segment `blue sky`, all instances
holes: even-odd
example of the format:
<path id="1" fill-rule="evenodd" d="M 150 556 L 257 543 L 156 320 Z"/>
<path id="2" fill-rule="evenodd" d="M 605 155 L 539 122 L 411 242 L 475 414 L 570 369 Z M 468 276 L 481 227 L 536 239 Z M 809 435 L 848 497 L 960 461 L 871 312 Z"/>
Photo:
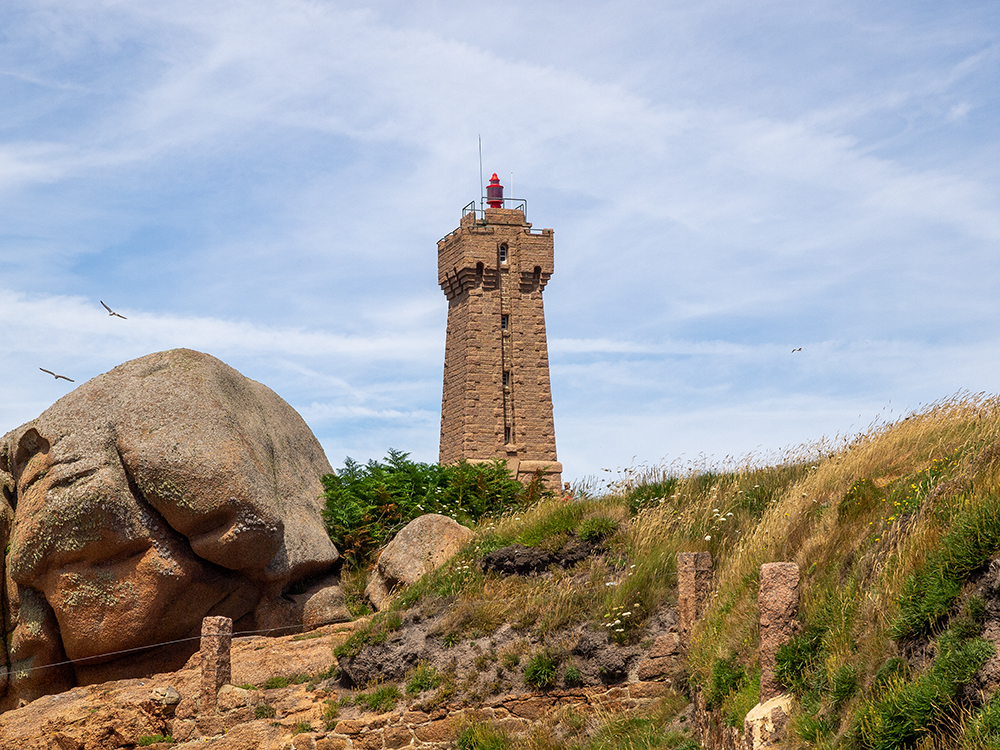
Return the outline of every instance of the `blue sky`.
<path id="1" fill-rule="evenodd" d="M 995 1 L 927 2 L 902 1 L 508 2 L 136 2 L 9 0 L 0 6 L 0 434 L 30 420 L 74 386 L 39 372 L 42 366 L 82 382 L 134 357 L 182 345 L 210 353 L 278 392 L 304 415 L 334 464 L 383 456 L 390 447 L 436 461 L 447 301 L 436 284 L 436 241 L 457 226 L 463 205 L 479 196 L 478 138 L 482 136 L 483 166 L 528 201 L 529 221 L 555 230 L 556 271 L 545 293 L 557 442 L 567 480 L 628 466 L 764 453 L 853 432 L 961 391 L 996 393 L 1000 376 L 1000 6 Z M 100 299 L 129 318 L 107 317 Z"/>

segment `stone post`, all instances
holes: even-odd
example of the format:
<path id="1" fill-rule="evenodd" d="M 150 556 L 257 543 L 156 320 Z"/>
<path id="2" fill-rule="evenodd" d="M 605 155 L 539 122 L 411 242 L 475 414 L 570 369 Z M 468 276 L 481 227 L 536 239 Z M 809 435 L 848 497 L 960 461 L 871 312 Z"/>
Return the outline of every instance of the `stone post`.
<path id="1" fill-rule="evenodd" d="M 758 604 L 759 610 L 760 639 L 759 654 L 761 669 L 760 704 L 782 693 L 782 689 L 775 677 L 775 659 L 778 649 L 796 633 L 799 598 L 799 568 L 794 562 L 764 564 L 761 568 L 760 584 Z"/>
<path id="2" fill-rule="evenodd" d="M 712 563 L 711 552 L 696 552 L 678 553 L 677 559 L 678 579 L 678 619 L 681 651 L 686 654 L 689 646 L 691 629 L 704 612 L 707 606 L 712 586 Z"/>
<path id="3" fill-rule="evenodd" d="M 215 712 L 218 692 L 222 685 L 231 683 L 231 659 L 232 619 L 225 617 L 216 616 L 203 618 L 200 648 L 201 660 L 201 712 Z"/>

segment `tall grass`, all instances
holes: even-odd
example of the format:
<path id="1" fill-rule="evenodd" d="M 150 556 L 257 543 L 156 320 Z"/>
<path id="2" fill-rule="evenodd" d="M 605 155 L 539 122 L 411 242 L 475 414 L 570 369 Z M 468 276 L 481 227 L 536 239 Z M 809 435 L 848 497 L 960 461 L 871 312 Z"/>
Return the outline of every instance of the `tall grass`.
<path id="1" fill-rule="evenodd" d="M 892 423 L 876 423 L 859 435 L 805 445 L 777 454 L 720 463 L 629 467 L 576 487 L 576 502 L 551 499 L 479 523 L 474 541 L 446 566 L 421 580 L 397 599 L 396 607 L 439 606 L 448 613 L 441 632 L 470 635 L 488 632 L 506 622 L 545 641 L 577 623 L 606 628 L 616 641 L 636 643 L 645 619 L 676 599 L 676 555 L 683 551 L 711 551 L 715 567 L 715 589 L 709 608 L 693 632 L 687 666 L 692 686 L 708 691 L 735 725 L 758 695 L 758 596 L 760 566 L 767 562 L 795 561 L 801 570 L 800 634 L 779 657 L 780 679 L 800 699 L 789 747 L 889 747 L 892 742 L 947 747 L 977 747 L 998 732 L 1000 709 L 973 706 L 959 687 L 986 652 L 977 636 L 980 625 L 963 585 L 1000 547 L 1000 402 L 994 397 L 960 393 Z M 555 551 L 586 534 L 604 544 L 605 555 L 542 576 L 501 578 L 482 574 L 478 561 L 489 552 L 514 542 Z M 905 661 L 914 642 L 952 655 L 933 666 Z M 907 728 L 899 716 L 929 701 L 938 707 Z M 498 736 L 470 737 L 471 744 L 502 742 Z"/>
<path id="2" fill-rule="evenodd" d="M 694 634 L 689 666 L 694 684 L 708 685 L 717 659 L 731 656 L 747 670 L 757 665 L 757 592 L 760 566 L 765 562 L 794 560 L 801 570 L 800 616 L 805 633 L 790 646 L 800 653 L 785 653 L 786 685 L 800 696 L 799 738 L 803 746 L 845 741 L 847 729 L 882 699 L 872 687 L 881 666 L 901 652 L 900 641 L 935 634 L 959 615 L 962 583 L 1000 549 L 1000 503 L 997 438 L 1000 433 L 1000 405 L 996 398 L 959 394 L 892 424 L 878 424 L 817 460 L 793 464 L 806 467 L 765 507 L 759 520 L 718 556 L 716 597 Z M 940 696 L 951 693 L 929 677 L 918 674 L 896 680 L 901 695 L 920 701 L 923 694 Z M 945 711 L 950 722 L 965 708 L 953 706 Z M 938 725 L 932 722 L 918 734 L 933 734 Z"/>

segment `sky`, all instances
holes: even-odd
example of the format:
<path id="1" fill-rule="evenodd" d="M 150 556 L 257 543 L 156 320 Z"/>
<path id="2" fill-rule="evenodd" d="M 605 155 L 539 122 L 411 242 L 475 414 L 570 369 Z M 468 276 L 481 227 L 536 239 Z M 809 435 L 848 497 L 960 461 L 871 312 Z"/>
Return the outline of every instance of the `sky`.
<path id="1" fill-rule="evenodd" d="M 437 461 L 447 301 L 437 284 L 436 241 L 457 227 L 463 205 L 480 198 L 480 164 L 526 202 L 529 222 L 555 231 L 555 272 L 544 293 L 557 446 L 567 482 L 633 466 L 726 461 L 844 437 L 962 392 L 1000 390 L 1000 6 L 995 0 L 801 0 L 409 2 L 7 0 L 0 5 L 0 434 L 33 419 L 71 389 L 131 358 L 180 346 L 207 352 L 274 390 L 303 415 L 335 467 L 401 450 L 420 461 Z M 100 301 L 128 318 L 109 317 Z M 39 367 L 74 379 L 57 381 Z"/>

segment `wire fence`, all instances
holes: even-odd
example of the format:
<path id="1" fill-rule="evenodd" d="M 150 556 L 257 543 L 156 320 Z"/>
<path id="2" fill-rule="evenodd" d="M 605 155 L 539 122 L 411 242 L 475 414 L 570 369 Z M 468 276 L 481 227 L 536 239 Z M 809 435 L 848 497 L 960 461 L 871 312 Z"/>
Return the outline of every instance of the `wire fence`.
<path id="1" fill-rule="evenodd" d="M 20 677 L 36 671 L 69 665 L 84 664 L 98 660 L 143 651 L 151 650 L 159 647 L 173 645 L 193 641 L 200 641 L 202 636 L 198 635 L 140 646 L 73 659 L 32 667 L 10 669 L 9 665 L 0 665 L 0 674 L 7 673 Z M 242 631 L 233 635 L 233 640 L 236 640 L 290 630 L 302 630 L 302 625 L 291 625 L 259 630 Z M 332 620 L 318 624 L 316 628 L 343 623 L 343 621 Z"/>

